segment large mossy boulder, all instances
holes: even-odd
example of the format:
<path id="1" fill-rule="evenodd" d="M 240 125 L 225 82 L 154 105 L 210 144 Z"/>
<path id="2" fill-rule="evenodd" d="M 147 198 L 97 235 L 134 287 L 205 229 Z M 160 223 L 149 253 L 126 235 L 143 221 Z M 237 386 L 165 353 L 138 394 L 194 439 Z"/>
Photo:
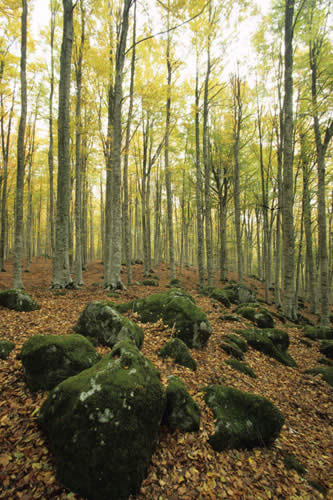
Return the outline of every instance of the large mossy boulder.
<path id="1" fill-rule="evenodd" d="M 31 297 L 27 293 L 20 289 L 11 289 L 0 292 L 0 305 L 7 308 L 18 311 L 23 312 L 38 310 L 40 309 L 40 305 Z"/>
<path id="2" fill-rule="evenodd" d="M 226 307 L 229 308 L 231 304 L 231 302 L 227 293 L 224 289 L 211 287 L 206 287 L 208 288 L 203 289 L 203 294 L 207 296 L 216 300 Z"/>
<path id="3" fill-rule="evenodd" d="M 138 313 L 142 322 L 155 322 L 162 318 L 164 323 L 175 329 L 175 337 L 180 338 L 189 348 L 200 348 L 206 345 L 211 334 L 212 329 L 209 320 L 205 314 L 195 303 L 191 295 L 182 290 L 176 289 L 171 290 L 157 294 L 153 294 L 145 298 L 123 304 L 119 304 L 115 306 L 119 312 L 125 312 L 131 310 Z"/>
<path id="4" fill-rule="evenodd" d="M 52 335 L 35 335 L 23 344 L 20 354 L 20 358 L 24 368 L 25 379 L 28 386 L 32 391 L 45 390 L 53 389 L 57 385 L 66 379 L 78 373 L 91 367 L 99 361 L 100 357 L 96 352 L 94 348 L 86 338 L 80 335 L 73 334 L 68 336 Z"/>
<path id="5" fill-rule="evenodd" d="M 333 328 L 329 327 L 319 326 L 305 326 L 304 329 L 304 333 L 305 337 L 307 337 L 313 340 L 333 340 Z"/>
<path id="6" fill-rule="evenodd" d="M 268 310 L 263 307 L 256 304 L 243 304 L 236 309 L 236 313 L 253 322 L 260 328 L 274 328 L 274 319 L 272 315 Z"/>
<path id="7" fill-rule="evenodd" d="M 247 341 L 250 346 L 256 350 L 261 352 L 275 359 L 286 366 L 295 367 L 297 366 L 295 361 L 287 351 L 289 344 L 289 338 L 288 333 L 278 329 L 245 329 L 241 330 L 237 330 L 237 333 L 241 334 Z"/>
<path id="8" fill-rule="evenodd" d="M 333 340 L 323 340 L 321 341 L 320 342 L 320 352 L 325 356 L 330 359 L 333 359 Z"/>
<path id="9" fill-rule="evenodd" d="M 0 359 L 5 360 L 6 360 L 13 349 L 14 349 L 15 345 L 13 342 L 5 340 L 0 340 Z"/>
<path id="10" fill-rule="evenodd" d="M 276 407 L 269 401 L 261 396 L 244 392 L 227 386 L 208 386 L 205 390 L 205 401 L 212 410 L 217 420 L 214 434 L 209 438 L 209 442 L 216 451 L 233 448 L 240 449 L 250 449 L 257 446 L 270 446 L 279 435 L 284 422 L 284 417 Z"/>
<path id="11" fill-rule="evenodd" d="M 167 403 L 163 421 L 166 425 L 172 429 L 179 429 L 187 432 L 198 431 L 200 426 L 200 410 L 197 404 L 189 394 L 183 381 L 179 378 L 175 376 L 170 376 L 166 393 Z"/>
<path id="12" fill-rule="evenodd" d="M 186 345 L 182 340 L 178 338 L 174 338 L 168 342 L 159 350 L 158 355 L 164 358 L 168 357 L 174 359 L 177 364 L 184 366 L 194 371 L 196 370 L 197 366 L 196 362 L 191 355 Z"/>
<path id="13" fill-rule="evenodd" d="M 80 316 L 77 323 L 74 327 L 74 331 L 88 337 L 94 338 L 100 343 L 105 346 L 112 347 L 119 341 L 127 339 L 131 339 L 139 349 L 142 345 L 144 336 L 143 330 L 133 322 L 118 312 L 110 302 L 101 302 L 93 301 L 88 304 L 83 311 Z"/>
<path id="14" fill-rule="evenodd" d="M 122 500 L 138 492 L 155 447 L 162 417 L 164 413 L 166 400 L 164 391 L 159 379 L 159 373 L 130 340 L 120 342 L 96 365 L 74 377 L 68 379 L 54 389 L 49 395 L 40 412 L 39 423 L 46 434 L 54 457 L 58 480 L 71 490 L 90 500 Z"/>
<path id="15" fill-rule="evenodd" d="M 254 289 L 242 283 L 233 283 L 226 286 L 222 289 L 227 296 L 230 302 L 234 304 L 252 303 L 256 301 L 256 293 Z"/>

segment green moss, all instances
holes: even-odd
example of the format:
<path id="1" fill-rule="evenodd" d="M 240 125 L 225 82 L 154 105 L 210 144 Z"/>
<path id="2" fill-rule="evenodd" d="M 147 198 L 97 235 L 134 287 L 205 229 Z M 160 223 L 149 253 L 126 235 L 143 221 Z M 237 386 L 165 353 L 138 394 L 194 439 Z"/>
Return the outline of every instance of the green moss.
<path id="1" fill-rule="evenodd" d="M 224 294 L 225 292 L 230 301 L 235 304 L 255 302 L 256 298 L 256 294 L 255 289 L 248 286 L 242 283 L 235 283 L 230 284 L 223 288 Z"/>
<path id="2" fill-rule="evenodd" d="M 224 335 L 221 337 L 223 341 L 224 340 L 230 341 L 238 346 L 238 348 L 242 350 L 243 352 L 247 352 L 248 351 L 248 347 L 247 343 L 244 339 L 237 335 L 230 334 L 228 335 Z"/>
<path id="3" fill-rule="evenodd" d="M 243 359 L 244 357 L 243 351 L 235 344 L 233 342 L 229 341 L 227 342 L 221 342 L 220 345 L 221 349 L 225 351 L 226 353 L 231 355 L 238 359 Z"/>
<path id="4" fill-rule="evenodd" d="M 205 389 L 205 401 L 212 410 L 217 420 L 214 435 L 210 437 L 209 442 L 216 451 L 221 451 L 228 448 L 235 448 L 239 449 L 246 448 L 250 449 L 256 446 L 266 446 L 272 444 L 279 435 L 284 421 L 284 417 L 276 407 L 268 400 L 258 395 L 243 392 L 227 386 L 210 386 Z"/>
<path id="5" fill-rule="evenodd" d="M 304 339 L 300 339 L 299 342 L 306 346 L 307 348 L 311 348 L 312 346 L 311 342 L 308 341 Z"/>
<path id="6" fill-rule="evenodd" d="M 175 338 L 170 341 L 166 343 L 158 353 L 159 356 L 164 357 L 169 357 L 175 360 L 176 363 L 183 366 L 195 371 L 197 367 L 196 361 L 191 356 L 185 343 L 181 339 Z"/>
<path id="7" fill-rule="evenodd" d="M 328 358 L 333 359 L 333 340 L 323 340 L 321 341 L 320 342 L 320 352 L 325 356 Z"/>
<path id="8" fill-rule="evenodd" d="M 157 281 L 153 279 L 147 279 L 142 282 L 142 284 L 145 286 L 158 286 L 158 281 Z"/>
<path id="9" fill-rule="evenodd" d="M 303 373 L 311 374 L 315 375 L 320 374 L 322 375 L 322 379 L 327 382 L 330 386 L 333 386 L 333 366 L 327 366 L 323 367 L 316 367 L 312 369 L 307 370 Z"/>
<path id="10" fill-rule="evenodd" d="M 307 337 L 313 340 L 333 340 L 333 328 L 328 327 L 316 326 L 308 326 L 308 325 L 304 327 L 304 333 L 305 337 Z"/>
<path id="11" fill-rule="evenodd" d="M 207 287 L 202 291 L 204 295 L 205 295 L 216 300 L 225 306 L 229 308 L 231 304 L 230 300 L 226 291 L 223 289 L 211 287 Z"/>
<path id="12" fill-rule="evenodd" d="M 177 289 L 173 289 L 157 294 L 153 294 L 145 298 L 125 304 L 116 307 L 118 311 L 132 310 L 138 313 L 142 322 L 155 322 L 162 318 L 164 323 L 175 329 L 175 336 L 184 341 L 188 347 L 200 348 L 206 344 L 211 333 L 211 326 L 205 314 L 195 303 L 193 299 L 187 292 Z"/>
<path id="13" fill-rule="evenodd" d="M 40 309 L 40 305 L 24 291 L 20 289 L 11 289 L 0 292 L 0 306 L 1 306 L 18 311 L 23 312 L 31 311 Z"/>
<path id="14" fill-rule="evenodd" d="M 121 340 L 129 338 L 140 348 L 143 342 L 144 334 L 143 330 L 130 320 L 122 315 L 114 306 L 111 302 L 90 302 L 82 312 L 74 329 L 76 332 L 88 337 L 92 337 L 97 339 L 99 343 L 111 347 Z"/>
<path id="15" fill-rule="evenodd" d="M 252 378 L 257 378 L 256 374 L 254 372 L 251 368 L 251 367 L 244 363 L 236 359 L 229 359 L 224 362 L 236 370 L 251 377 Z"/>
<path id="16" fill-rule="evenodd" d="M 125 499 L 138 492 L 156 444 L 159 427 L 165 408 L 165 394 L 159 380 L 159 374 L 148 359 L 144 357 L 131 341 L 127 340 L 116 345 L 111 352 L 93 367 L 61 383 L 50 393 L 40 412 L 39 423 L 46 434 L 55 460 L 58 479 L 67 487 L 84 497 L 99 500 L 108 498 Z"/>
<path id="17" fill-rule="evenodd" d="M 251 347 L 275 359 L 281 363 L 287 366 L 293 367 L 297 366 L 295 361 L 283 347 L 283 346 L 287 344 L 286 333 L 285 331 L 281 336 L 281 331 L 277 330 L 273 331 L 269 329 L 265 329 L 261 330 L 257 329 L 244 329 L 235 331 L 243 336 Z"/>
<path id="18" fill-rule="evenodd" d="M 237 307 L 236 312 L 245 318 L 253 322 L 260 328 L 274 328 L 274 321 L 273 317 L 268 310 L 262 307 L 257 304 L 244 304 Z"/>
<path id="19" fill-rule="evenodd" d="M 5 340 L 0 340 L 0 359 L 4 360 L 7 359 L 12 350 L 14 349 L 15 345 L 13 342 Z"/>
<path id="20" fill-rule="evenodd" d="M 24 369 L 25 379 L 28 386 L 32 391 L 45 390 L 51 389 L 64 380 L 94 365 L 100 358 L 91 344 L 86 338 L 80 335 L 69 335 L 65 336 L 49 335 L 35 335 L 25 342 L 21 350 L 20 356 Z"/>
<path id="21" fill-rule="evenodd" d="M 284 457 L 284 464 L 288 471 L 289 470 L 295 470 L 301 475 L 305 474 L 306 473 L 306 469 L 304 465 L 299 462 L 293 453 L 286 453 Z"/>
<path id="22" fill-rule="evenodd" d="M 183 381 L 179 378 L 175 376 L 169 376 L 169 382 L 166 393 L 167 401 L 166 410 L 164 416 L 164 423 L 172 429 L 179 429 L 187 432 L 198 431 L 200 427 L 200 410 L 197 404 L 189 394 Z"/>
<path id="23" fill-rule="evenodd" d="M 242 320 L 239 316 L 231 314 L 225 314 L 220 318 L 226 321 L 238 322 L 242 322 Z"/>

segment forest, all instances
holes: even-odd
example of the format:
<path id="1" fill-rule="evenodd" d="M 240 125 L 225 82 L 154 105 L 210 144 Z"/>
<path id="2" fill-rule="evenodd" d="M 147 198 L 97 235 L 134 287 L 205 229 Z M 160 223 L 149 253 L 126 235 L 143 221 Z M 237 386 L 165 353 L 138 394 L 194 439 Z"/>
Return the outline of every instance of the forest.
<path id="1" fill-rule="evenodd" d="M 330 0 L 260 0 L 228 2 L 213 0 L 0 0 L 0 393 L 0 436 L 5 444 L 0 447 L 0 498 L 174 499 L 257 498 L 326 498 L 333 487 L 329 464 L 333 458 L 329 443 L 332 422 L 333 276 L 333 99 L 332 17 Z M 78 428 L 88 426 L 86 444 L 69 449 L 54 436 L 63 433 L 51 416 L 64 408 L 64 437 L 80 435 Z M 87 410 L 99 424 L 109 424 L 109 431 L 92 430 L 85 418 Z M 261 427 L 256 439 L 232 420 L 236 413 L 245 426 Z M 139 398 L 127 426 L 128 393 Z M 269 431 L 262 422 L 255 423 L 256 407 L 272 421 Z M 115 413 L 123 423 L 119 450 L 114 425 Z M 113 395 L 94 401 L 110 384 L 117 388 Z M 150 448 L 136 448 L 137 434 L 145 436 Z M 231 416 L 222 405 L 223 397 L 237 406 Z M 151 405 L 156 415 L 151 422 L 141 407 Z M 67 398 L 80 387 L 75 407 Z M 84 463 L 91 447 L 94 465 Z M 104 380 L 105 365 L 115 374 Z M 133 425 L 137 433 L 127 449 Z M 144 405 L 137 394 L 145 387 Z"/>

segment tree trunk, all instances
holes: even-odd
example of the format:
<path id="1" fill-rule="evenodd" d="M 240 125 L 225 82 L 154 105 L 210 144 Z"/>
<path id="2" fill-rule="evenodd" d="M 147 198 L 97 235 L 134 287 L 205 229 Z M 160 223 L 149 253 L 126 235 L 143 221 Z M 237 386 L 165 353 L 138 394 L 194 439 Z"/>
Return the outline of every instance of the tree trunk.
<path id="1" fill-rule="evenodd" d="M 58 120 L 58 171 L 57 194 L 56 238 L 55 247 L 55 267 L 53 288 L 64 288 L 70 286 L 72 282 L 70 274 L 69 251 L 69 222 L 70 200 L 70 153 L 69 149 L 70 133 L 70 121 L 69 110 L 71 71 L 71 62 L 73 35 L 73 9 L 72 0 L 63 0 L 63 9 L 64 13 L 63 28 L 63 37 L 61 49 L 60 66 L 59 97 Z"/>
<path id="2" fill-rule="evenodd" d="M 293 100 L 293 48 L 292 44 L 293 38 L 294 6 L 294 0 L 286 0 L 285 9 L 285 30 L 284 34 L 285 48 L 285 54 L 284 61 L 285 65 L 284 76 L 284 112 L 283 135 L 283 198 L 282 217 L 283 239 L 284 279 L 284 287 L 283 305 L 284 311 L 287 317 L 292 320 L 296 318 L 296 307 L 294 302 L 295 294 L 295 289 L 294 276 L 295 272 L 294 253 L 294 245 L 293 206 Z"/>
<path id="3" fill-rule="evenodd" d="M 238 280 L 243 281 L 242 243 L 241 232 L 241 222 L 240 199 L 240 166 L 239 162 L 240 142 L 240 136 L 242 117 L 241 85 L 239 77 L 235 76 L 233 80 L 234 117 L 234 142 L 233 146 L 234 154 L 234 199 L 235 221 L 237 256 L 237 266 Z"/>
<path id="4" fill-rule="evenodd" d="M 27 15 L 28 9 L 27 4 L 27 0 L 22 0 L 21 35 L 21 56 L 20 67 L 21 89 L 21 114 L 19 123 L 19 127 L 17 143 L 17 166 L 16 187 L 15 210 L 15 232 L 14 255 L 14 261 L 13 284 L 14 288 L 24 288 L 22 280 L 22 261 L 24 248 L 23 247 L 23 206 L 24 184 L 25 156 L 24 146 L 25 138 L 26 119 L 27 109 L 27 87 L 26 74 L 27 40 Z"/>
<path id="5" fill-rule="evenodd" d="M 200 139 L 199 116 L 199 104 L 200 100 L 199 81 L 198 55 L 197 57 L 196 77 L 195 98 L 195 133 L 196 155 L 196 211 L 197 233 L 197 255 L 199 279 L 199 284 L 200 288 L 204 288 L 205 284 L 204 267 L 204 259 L 203 255 L 204 249 L 203 226 L 203 220 L 202 215 L 203 211 L 202 194 L 203 189 L 202 186 L 202 178 L 200 156 Z"/>

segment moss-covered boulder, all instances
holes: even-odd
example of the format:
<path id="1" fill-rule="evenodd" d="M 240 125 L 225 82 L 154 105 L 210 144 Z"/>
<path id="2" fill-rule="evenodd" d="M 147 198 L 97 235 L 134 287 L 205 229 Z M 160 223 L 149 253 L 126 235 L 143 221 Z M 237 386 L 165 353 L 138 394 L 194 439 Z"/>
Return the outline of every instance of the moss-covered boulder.
<path id="1" fill-rule="evenodd" d="M 186 345 L 182 340 L 178 338 L 174 338 L 168 342 L 159 350 L 158 355 L 164 358 L 168 357 L 174 359 L 177 364 L 187 367 L 194 371 L 196 370 L 197 366 L 196 362 L 191 355 Z"/>
<path id="2" fill-rule="evenodd" d="M 252 303 L 256 301 L 256 291 L 252 288 L 242 283 L 233 283 L 228 285 L 223 288 L 224 293 L 226 294 L 231 303 L 236 304 L 248 303 Z"/>
<path id="3" fill-rule="evenodd" d="M 61 383 L 50 393 L 40 412 L 39 423 L 46 434 L 54 457 L 58 478 L 66 487 L 88 499 L 101 500 L 110 499 L 119 500 L 128 498 L 130 494 L 135 495 L 139 489 L 154 450 L 161 421 L 165 408 L 165 394 L 159 379 L 159 373 L 130 340 L 125 340 L 116 345 L 109 354 L 93 367 Z"/>
<path id="4" fill-rule="evenodd" d="M 40 309 L 40 305 L 31 297 L 27 293 L 20 289 L 11 289 L 0 292 L 0 306 L 1 306 L 18 311 L 23 312 L 31 311 Z"/>
<path id="5" fill-rule="evenodd" d="M 230 341 L 222 342 L 220 343 L 220 347 L 223 351 L 232 356 L 238 359 L 242 360 L 244 357 L 243 351 L 239 348 L 236 344 L 229 340 Z"/>
<path id="6" fill-rule="evenodd" d="M 220 318 L 226 321 L 237 322 L 242 322 L 243 320 L 239 316 L 232 314 L 225 314 Z"/>
<path id="7" fill-rule="evenodd" d="M 153 286 L 157 287 L 159 283 L 158 282 L 157 280 L 153 279 L 147 279 L 142 282 L 142 284 L 145 286 Z"/>
<path id="8" fill-rule="evenodd" d="M 98 302 L 94 301 L 89 303 L 82 312 L 77 323 L 74 327 L 74 331 L 83 335 L 97 339 L 100 344 L 112 347 L 118 342 L 127 338 L 131 339 L 139 349 L 142 345 L 144 336 L 143 330 L 133 322 L 118 312 L 110 302 Z"/>
<path id="9" fill-rule="evenodd" d="M 327 382 L 330 386 L 333 386 L 333 366 L 324 366 L 320 367 L 316 367 L 312 369 L 307 370 L 303 373 L 314 375 L 318 375 L 319 374 L 321 375 L 323 380 Z"/>
<path id="10" fill-rule="evenodd" d="M 231 302 L 227 293 L 224 289 L 211 287 L 208 287 L 203 290 L 204 295 L 205 295 L 216 300 L 226 307 L 230 308 Z"/>
<path id="11" fill-rule="evenodd" d="M 320 326 L 305 326 L 304 329 L 304 333 L 305 337 L 307 337 L 313 340 L 333 340 L 333 328 Z"/>
<path id="12" fill-rule="evenodd" d="M 4 360 L 8 358 L 9 355 L 14 348 L 15 346 L 13 342 L 5 340 L 0 340 L 0 359 Z"/>
<path id="13" fill-rule="evenodd" d="M 256 374 L 254 372 L 250 366 L 243 362 L 242 362 L 237 359 L 229 359 L 224 362 L 236 370 L 252 378 L 257 378 Z"/>
<path id="14" fill-rule="evenodd" d="M 208 386 L 205 390 L 205 401 L 212 410 L 217 420 L 215 430 L 215 434 L 208 439 L 215 451 L 220 451 L 231 448 L 242 449 L 246 448 L 250 449 L 257 446 L 267 446 L 273 443 L 275 439 L 279 436 L 284 421 L 284 417 L 276 407 L 268 400 L 258 395 L 243 392 L 227 386 Z"/>
<path id="15" fill-rule="evenodd" d="M 131 310 L 139 314 L 141 321 L 146 322 L 155 322 L 162 318 L 164 323 L 175 329 L 175 337 L 179 338 L 184 341 L 187 346 L 191 348 L 200 348 L 207 344 L 212 331 L 210 323 L 206 315 L 195 303 L 191 295 L 184 291 L 179 289 L 173 289 L 157 294 L 153 294 L 145 298 L 123 304 L 115 305 L 118 311 L 123 312 Z"/>
<path id="16" fill-rule="evenodd" d="M 244 304 L 239 306 L 236 310 L 237 314 L 239 314 L 245 318 L 253 322 L 260 328 L 274 328 L 274 318 L 268 310 L 261 306 L 254 304 L 248 305 L 250 304 Z"/>
<path id="17" fill-rule="evenodd" d="M 66 379 L 78 373 L 91 367 L 99 361 L 100 357 L 91 344 L 84 336 L 74 334 L 65 336 L 55 335 L 35 335 L 23 344 L 20 354 L 20 358 L 24 368 L 25 379 L 28 386 L 32 391 L 45 390 L 50 390 Z"/>
<path id="18" fill-rule="evenodd" d="M 248 351 L 248 346 L 246 340 L 243 338 L 237 335 L 231 334 L 226 334 L 221 337 L 223 341 L 232 342 L 234 345 L 235 343 L 240 350 L 241 348 L 241 351 L 246 352 Z"/>
<path id="19" fill-rule="evenodd" d="M 284 346 L 289 345 L 289 336 L 287 341 L 288 333 L 275 329 L 243 329 L 236 332 L 243 336 L 251 347 L 275 359 L 286 366 L 295 367 L 297 366 L 295 360 L 290 355 Z"/>
<path id="20" fill-rule="evenodd" d="M 320 352 L 325 356 L 330 359 L 333 359 L 333 340 L 323 340 L 321 341 L 320 342 Z"/>
<path id="21" fill-rule="evenodd" d="M 166 393 L 167 403 L 163 421 L 166 425 L 172 429 L 179 429 L 188 432 L 190 432 L 199 430 L 200 424 L 200 410 L 197 404 L 189 394 L 183 381 L 179 378 L 175 376 L 170 376 Z"/>

